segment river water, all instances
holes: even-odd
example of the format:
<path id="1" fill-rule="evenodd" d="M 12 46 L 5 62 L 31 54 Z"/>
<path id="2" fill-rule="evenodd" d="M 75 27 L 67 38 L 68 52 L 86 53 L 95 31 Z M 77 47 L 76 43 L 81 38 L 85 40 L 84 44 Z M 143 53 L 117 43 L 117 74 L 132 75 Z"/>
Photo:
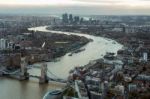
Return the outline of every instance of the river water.
<path id="1" fill-rule="evenodd" d="M 79 53 L 71 55 L 73 56 L 68 56 L 69 53 L 59 58 L 60 61 L 54 62 L 48 62 L 48 69 L 56 76 L 50 75 L 48 76 L 55 77 L 66 79 L 70 70 L 77 66 L 83 66 L 87 64 L 92 60 L 99 59 L 97 58 L 102 58 L 106 53 L 107 52 L 112 52 L 116 53 L 118 50 L 122 48 L 122 45 L 116 42 L 114 45 L 114 42 L 116 41 L 109 39 L 100 37 L 92 36 L 87 34 L 64 32 L 59 31 L 55 31 L 47 30 L 45 25 L 41 27 L 29 28 L 29 30 L 39 31 L 55 33 L 71 35 L 74 35 L 83 36 L 94 40 L 91 42 L 84 46 L 85 49 L 86 50 Z M 49 90 L 53 89 L 60 88 L 64 85 L 62 84 L 52 82 L 46 85 L 40 85 L 38 84 L 38 80 L 32 79 L 31 79 L 28 81 L 19 81 L 12 79 L 4 78 L 0 78 L 0 99 L 42 99 L 43 95 Z M 33 74 L 31 75 L 40 75 L 40 70 L 36 69 L 33 69 L 28 72 Z"/>

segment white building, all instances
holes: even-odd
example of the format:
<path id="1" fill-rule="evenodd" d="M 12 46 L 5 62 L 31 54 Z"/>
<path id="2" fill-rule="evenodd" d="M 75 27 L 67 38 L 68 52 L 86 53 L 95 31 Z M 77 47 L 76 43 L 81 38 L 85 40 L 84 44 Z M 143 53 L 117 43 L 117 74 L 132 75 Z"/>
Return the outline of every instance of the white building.
<path id="1" fill-rule="evenodd" d="M 6 49 L 7 45 L 6 44 L 7 40 L 2 38 L 0 40 L 0 50 L 2 50 Z"/>
<path id="2" fill-rule="evenodd" d="M 144 52 L 143 55 L 143 59 L 146 63 L 148 60 L 148 53 Z"/>

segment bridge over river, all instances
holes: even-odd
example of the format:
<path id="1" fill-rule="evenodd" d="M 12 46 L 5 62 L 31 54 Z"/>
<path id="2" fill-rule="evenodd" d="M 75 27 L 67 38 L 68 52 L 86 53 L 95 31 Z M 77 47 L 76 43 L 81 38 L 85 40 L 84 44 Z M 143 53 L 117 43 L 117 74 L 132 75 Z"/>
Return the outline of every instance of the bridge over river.
<path id="1" fill-rule="evenodd" d="M 86 34 L 81 33 L 65 32 L 60 31 L 56 31 L 46 30 L 47 26 L 43 26 L 41 27 L 37 27 L 31 28 L 28 30 L 39 31 L 40 31 L 44 33 L 56 33 L 70 35 L 84 36 L 84 37 L 92 39 L 93 41 L 81 48 L 86 50 L 76 54 L 71 55 L 73 56 L 67 56 L 71 53 L 68 53 L 65 55 L 59 58 L 60 61 L 54 62 L 48 62 L 47 65 L 47 71 L 48 79 L 53 78 L 51 79 L 57 78 L 66 79 L 68 75 L 70 70 L 74 68 L 76 66 L 83 66 L 87 64 L 92 60 L 94 60 L 104 57 L 102 56 L 106 54 L 106 52 L 111 52 L 115 53 L 120 49 L 122 48 L 122 45 L 116 42 L 117 43 L 113 44 L 114 40 L 109 39 L 101 37 L 98 37 Z M 48 84 L 44 84 L 40 86 L 39 85 L 36 81 L 31 81 L 33 80 L 27 81 L 21 81 L 21 82 L 17 80 L 6 78 L 0 78 L 0 97 L 3 99 L 42 99 L 43 95 L 49 90 L 52 89 L 61 88 L 65 85 L 62 83 L 57 83 L 49 82 Z M 41 69 L 33 68 L 29 69 L 28 70 L 28 71 L 30 78 L 38 78 L 39 74 L 41 78 Z M 52 74 L 48 73 L 48 70 L 52 71 Z"/>
<path id="2" fill-rule="evenodd" d="M 47 64 L 44 63 L 40 65 L 26 65 L 25 58 L 20 59 L 22 60 L 21 64 L 21 68 L 16 70 L 10 71 L 11 70 L 1 69 L 0 72 L 1 76 L 11 77 L 15 78 L 19 80 L 26 80 L 30 78 L 35 78 L 39 79 L 39 83 L 49 83 L 47 82 L 52 81 L 62 83 L 67 83 L 67 80 L 62 79 L 58 77 L 54 74 L 47 68 Z M 28 73 L 29 68 L 30 69 L 34 69 L 32 68 L 36 69 L 40 69 L 41 71 L 41 76 L 33 75 Z"/>

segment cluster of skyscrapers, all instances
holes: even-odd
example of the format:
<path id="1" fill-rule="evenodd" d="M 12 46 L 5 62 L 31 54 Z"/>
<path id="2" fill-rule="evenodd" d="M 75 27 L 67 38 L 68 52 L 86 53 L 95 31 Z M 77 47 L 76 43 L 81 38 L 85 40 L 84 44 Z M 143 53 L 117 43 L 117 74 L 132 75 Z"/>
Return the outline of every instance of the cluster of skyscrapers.
<path id="1" fill-rule="evenodd" d="M 68 14 L 66 13 L 62 15 L 62 23 L 65 24 L 81 24 L 83 22 L 83 18 L 81 18 L 78 16 L 73 16 L 72 14 Z"/>

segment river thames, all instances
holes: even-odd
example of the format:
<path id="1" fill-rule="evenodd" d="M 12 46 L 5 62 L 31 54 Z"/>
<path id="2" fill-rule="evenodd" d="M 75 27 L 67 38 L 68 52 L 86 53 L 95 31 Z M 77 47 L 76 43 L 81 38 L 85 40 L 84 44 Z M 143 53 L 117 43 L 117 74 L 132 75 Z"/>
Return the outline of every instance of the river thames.
<path id="1" fill-rule="evenodd" d="M 67 78 L 70 70 L 77 66 L 83 66 L 89 63 L 90 61 L 101 58 L 107 53 L 105 52 L 112 52 L 117 53 L 117 51 L 123 47 L 122 45 L 116 42 L 116 43 L 114 43 L 115 41 L 113 40 L 101 37 L 94 36 L 86 34 L 66 32 L 56 31 L 47 30 L 46 27 L 48 26 L 43 26 L 41 27 L 29 28 L 29 30 L 40 31 L 44 32 L 57 33 L 71 35 L 83 36 L 93 40 L 93 42 L 91 42 L 84 46 L 85 49 L 86 50 L 79 53 L 71 55 L 73 56 L 67 56 L 71 53 L 68 53 L 65 55 L 59 58 L 59 61 L 55 62 L 47 62 L 48 68 L 56 77 L 64 79 L 68 79 Z M 34 79 L 30 79 L 29 81 L 19 81 L 14 79 L 4 78 L 0 78 L 0 99 L 42 99 L 43 95 L 49 90 L 54 89 L 61 88 L 65 85 L 59 83 L 51 82 L 48 84 L 43 85 L 39 85 L 38 80 Z M 36 69 L 33 69 L 28 72 L 33 74 L 31 75 L 40 75 L 40 70 Z M 49 76 L 54 77 L 53 75 L 49 75 Z"/>

